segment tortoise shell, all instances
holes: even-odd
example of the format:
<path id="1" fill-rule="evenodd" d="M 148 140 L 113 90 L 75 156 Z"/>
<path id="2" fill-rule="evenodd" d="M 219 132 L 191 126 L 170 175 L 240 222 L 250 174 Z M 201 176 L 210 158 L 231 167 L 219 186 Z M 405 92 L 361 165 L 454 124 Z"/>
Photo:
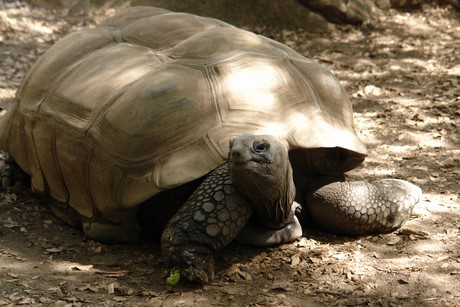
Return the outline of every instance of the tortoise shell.
<path id="1" fill-rule="evenodd" d="M 355 133 L 351 103 L 342 86 L 327 69 L 278 42 L 234 27 L 222 21 L 150 7 L 134 7 L 120 13 L 97 27 L 70 34 L 50 48 L 32 67 L 17 93 L 17 103 L 0 120 L 0 148 L 7 150 L 25 172 L 31 174 L 33 190 L 48 194 L 57 200 L 69 204 L 82 215 L 90 218 L 98 214 L 117 223 L 142 202 L 160 192 L 189 182 L 206 174 L 226 161 L 229 138 L 246 133 L 275 135 L 291 149 L 343 147 L 342 170 L 347 171 L 362 163 L 367 150 Z"/>

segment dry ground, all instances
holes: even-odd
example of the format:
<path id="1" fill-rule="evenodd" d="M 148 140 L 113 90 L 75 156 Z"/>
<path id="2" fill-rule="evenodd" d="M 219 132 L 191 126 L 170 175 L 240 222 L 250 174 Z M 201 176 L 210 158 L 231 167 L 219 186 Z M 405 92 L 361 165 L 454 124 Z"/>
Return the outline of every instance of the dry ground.
<path id="1" fill-rule="evenodd" d="M 104 245 L 87 239 L 78 231 L 65 226 L 50 213 L 43 201 L 31 195 L 19 195 L 3 190 L 0 195 L 0 306 L 30 305 L 57 306 L 177 306 L 205 305 L 220 306 L 321 306 L 325 305 L 374 306 L 460 306 L 460 140 L 460 29 L 459 14 L 449 8 L 425 7 L 422 11 L 410 12 L 389 11 L 375 24 L 361 28 L 341 27 L 322 35 L 262 28 L 252 30 L 284 42 L 308 57 L 315 58 L 333 71 L 352 96 L 357 131 L 369 148 L 370 154 L 363 166 L 349 174 L 350 179 L 402 178 L 418 184 L 425 192 L 410 221 L 395 233 L 351 239 L 331 236 L 309 230 L 301 240 L 274 248 L 253 248 L 231 245 L 218 256 L 219 279 L 204 287 L 182 284 L 172 287 L 165 284 L 166 269 L 157 245 L 146 243 L 140 246 Z M 50 45 L 69 32 L 95 24 L 114 13 L 114 9 L 95 10 L 91 16 L 68 17 L 65 11 L 47 11 L 20 1 L 0 2 L 0 107 L 6 110 L 13 101 L 14 94 L 29 67 Z"/>

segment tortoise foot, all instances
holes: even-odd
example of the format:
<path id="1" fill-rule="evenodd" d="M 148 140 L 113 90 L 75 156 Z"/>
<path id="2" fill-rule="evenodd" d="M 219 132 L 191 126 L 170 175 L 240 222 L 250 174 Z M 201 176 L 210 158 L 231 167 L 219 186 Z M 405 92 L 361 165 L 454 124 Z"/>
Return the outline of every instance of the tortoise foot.
<path id="1" fill-rule="evenodd" d="M 162 244 L 162 252 L 170 265 L 176 267 L 180 268 L 182 276 L 188 281 L 200 284 L 206 284 L 214 280 L 215 275 L 214 266 L 214 259 L 213 252 L 204 246 L 183 244 L 183 246 L 169 246 L 166 244 Z"/>
<path id="2" fill-rule="evenodd" d="M 280 229 L 270 229 L 252 221 L 248 222 L 238 234 L 236 241 L 242 244 L 257 246 L 271 246 L 291 242 L 302 236 L 302 227 L 297 217 L 294 215 L 292 220 L 287 225 Z M 297 202 L 292 206 L 293 214 L 300 210 L 300 206 Z"/>
<path id="3" fill-rule="evenodd" d="M 1 171 L 1 187 L 5 188 L 12 187 L 21 190 L 25 189 L 30 186 L 30 176 L 23 171 L 21 169 L 17 164 L 11 157 L 6 157 L 8 158 L 4 161 L 4 165 Z"/>
<path id="4" fill-rule="evenodd" d="M 116 223 L 96 216 L 92 218 L 87 217 L 82 215 L 68 204 L 56 200 L 52 198 L 49 198 L 49 207 L 55 216 L 68 225 L 74 228 L 82 230 L 87 237 L 98 242 L 109 243 L 126 243 L 133 244 L 141 242 L 140 232 L 134 224 L 126 222 L 125 224 Z"/>
<path id="5" fill-rule="evenodd" d="M 223 165 L 209 174 L 187 201 L 171 219 L 166 226 L 161 237 L 161 244 L 162 254 L 172 267 L 178 267 L 189 281 L 204 283 L 211 281 L 214 277 L 214 255 L 234 239 L 250 218 L 252 210 L 250 202 L 235 189 L 231 182 L 228 172 L 227 165 Z"/>
<path id="6" fill-rule="evenodd" d="M 317 190 L 312 196 L 307 206 L 306 210 L 315 223 L 326 231 L 341 235 L 359 235 L 390 232 L 400 227 L 408 220 L 413 209 L 420 199 L 422 194 L 421 189 L 414 185 L 404 180 L 386 179 L 374 183 L 356 182 L 337 182 L 329 184 Z"/>

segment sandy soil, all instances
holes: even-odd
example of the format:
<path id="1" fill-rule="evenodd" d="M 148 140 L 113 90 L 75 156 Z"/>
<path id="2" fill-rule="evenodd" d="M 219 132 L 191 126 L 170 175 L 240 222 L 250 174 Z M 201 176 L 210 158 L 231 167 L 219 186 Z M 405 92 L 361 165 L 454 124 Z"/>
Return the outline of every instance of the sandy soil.
<path id="1" fill-rule="evenodd" d="M 416 208 L 410 221 L 395 233 L 357 238 L 336 237 L 309 230 L 299 241 L 274 248 L 253 248 L 232 244 L 217 257 L 219 275 L 216 281 L 203 287 L 180 283 L 174 287 L 166 285 L 167 270 L 157 245 L 147 243 L 135 246 L 123 245 L 104 245 L 87 239 L 79 231 L 66 226 L 51 214 L 43 200 L 30 194 L 17 195 L 10 191 L 0 190 L 0 306 L 32 305 L 55 306 L 270 306 L 322 306 L 327 305 L 368 306 L 460 306 L 460 91 L 460 30 L 459 13 L 448 8 L 425 7 L 413 13 L 390 11 L 380 17 L 378 23 L 360 28 L 338 27 L 330 33 L 321 35 L 265 28 L 250 29 L 285 43 L 307 56 L 318 60 L 333 71 L 351 95 L 355 113 L 355 124 L 359 135 L 368 146 L 370 154 L 363 166 L 349 174 L 350 179 L 376 180 L 382 178 L 402 178 L 418 184 L 424 190 L 424 196 Z M 48 11 L 20 1 L 0 3 L 0 116 L 11 105 L 16 90 L 31 64 L 54 42 L 69 32 L 96 24 L 114 13 L 114 9 L 95 10 L 91 16 L 70 17 L 63 11 Z"/>

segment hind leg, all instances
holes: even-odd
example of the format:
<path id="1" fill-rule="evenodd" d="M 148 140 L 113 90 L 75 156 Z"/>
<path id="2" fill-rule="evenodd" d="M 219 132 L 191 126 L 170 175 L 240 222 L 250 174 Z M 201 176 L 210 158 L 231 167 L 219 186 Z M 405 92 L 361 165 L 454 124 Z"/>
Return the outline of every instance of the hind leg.
<path id="1" fill-rule="evenodd" d="M 139 228 L 138 230 L 136 219 L 137 217 L 135 212 L 126 214 L 125 221 L 124 223 L 116 223 L 103 218 L 97 215 L 91 218 L 86 217 L 82 215 L 68 204 L 50 198 L 48 199 L 49 207 L 56 217 L 71 227 L 82 230 L 87 237 L 93 240 L 105 243 L 129 243 L 134 244 L 141 241 Z"/>
<path id="2" fill-rule="evenodd" d="M 30 186 L 30 176 L 22 170 L 17 164 L 11 157 L 7 156 L 4 162 L 4 165 L 1 171 L 1 187 L 5 188 L 9 187 L 13 187 L 23 189 Z"/>
<path id="3" fill-rule="evenodd" d="M 385 179 L 373 183 L 361 182 L 337 182 L 328 184 L 318 189 L 307 198 L 306 212 L 313 221 L 324 230 L 341 235 L 359 235 L 390 232 L 398 228 L 408 220 L 413 209 L 420 199 L 422 192 L 418 187 L 404 180 L 390 179 Z"/>

